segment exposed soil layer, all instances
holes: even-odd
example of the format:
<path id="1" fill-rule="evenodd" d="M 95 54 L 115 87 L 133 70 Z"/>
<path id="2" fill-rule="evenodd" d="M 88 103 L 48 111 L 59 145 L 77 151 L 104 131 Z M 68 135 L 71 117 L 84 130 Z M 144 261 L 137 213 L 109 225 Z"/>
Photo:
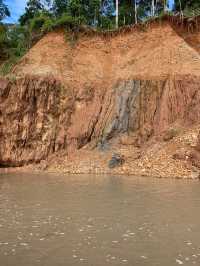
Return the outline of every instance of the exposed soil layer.
<path id="1" fill-rule="evenodd" d="M 121 34 L 111 38 L 85 36 L 79 38 L 75 43 L 69 40 L 69 36 L 62 32 L 53 32 L 48 34 L 34 46 L 26 56 L 21 61 L 14 70 L 15 73 L 20 75 L 29 74 L 34 74 L 45 75 L 50 73 L 62 81 L 66 86 L 80 88 L 93 85 L 103 87 L 113 86 L 118 80 L 139 79 L 160 79 L 165 78 L 169 75 L 200 75 L 200 57 L 198 52 L 194 49 L 179 35 L 172 28 L 169 24 L 163 22 L 162 24 L 155 24 L 143 31 L 135 29 L 132 32 Z"/>
<path id="2" fill-rule="evenodd" d="M 27 77 L 15 81 L 11 81 L 3 79 L 0 80 L 0 134 L 0 165 L 5 166 L 18 166 L 34 162 L 38 162 L 42 159 L 45 159 L 49 154 L 55 150 L 55 138 L 58 131 L 58 123 L 60 115 L 60 83 L 51 78 Z"/>
<path id="3" fill-rule="evenodd" d="M 17 77 L 16 79 L 0 79 L 0 166 L 9 167 L 40 163 L 36 168 L 75 173 L 120 173 L 166 177 L 183 177 L 198 178 L 199 172 L 194 153 L 199 128 L 200 114 L 200 56 L 196 40 L 198 33 L 193 34 L 185 33 L 178 34 L 166 23 L 154 25 L 144 31 L 137 30 L 110 38 L 81 36 L 76 43 L 66 39 L 65 32 L 53 32 L 48 34 L 34 46 L 15 68 L 13 72 Z M 113 169 L 109 169 L 108 163 L 114 152 L 124 157 L 124 163 Z"/>

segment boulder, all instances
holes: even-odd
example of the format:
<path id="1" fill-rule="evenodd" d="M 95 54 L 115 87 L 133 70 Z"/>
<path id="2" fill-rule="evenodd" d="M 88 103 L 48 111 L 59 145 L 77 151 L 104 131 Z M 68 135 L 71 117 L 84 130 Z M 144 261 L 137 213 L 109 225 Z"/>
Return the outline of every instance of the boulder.
<path id="1" fill-rule="evenodd" d="M 108 166 L 111 170 L 112 169 L 119 166 L 123 165 L 125 161 L 124 156 L 120 154 L 116 153 L 114 155 L 113 153 L 111 160 L 109 161 Z"/>
<path id="2" fill-rule="evenodd" d="M 183 147 L 182 149 L 179 149 L 174 155 L 173 153 L 173 157 L 172 155 L 173 159 L 178 160 L 188 160 L 190 156 L 190 152 L 186 151 Z"/>

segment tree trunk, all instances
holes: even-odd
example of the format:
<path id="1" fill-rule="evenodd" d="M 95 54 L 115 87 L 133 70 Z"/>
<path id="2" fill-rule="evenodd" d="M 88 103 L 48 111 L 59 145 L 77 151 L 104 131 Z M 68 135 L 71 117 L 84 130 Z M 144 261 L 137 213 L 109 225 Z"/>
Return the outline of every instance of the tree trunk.
<path id="1" fill-rule="evenodd" d="M 168 12 L 167 11 L 167 0 L 165 0 L 163 1 L 164 5 L 164 13 Z"/>
<path id="2" fill-rule="evenodd" d="M 118 0 L 116 0 L 116 29 L 118 29 L 118 25 L 119 13 L 119 4 Z"/>
<path id="3" fill-rule="evenodd" d="M 180 18 L 182 19 L 183 18 L 183 14 L 182 7 L 181 0 L 179 0 L 180 12 Z"/>
<path id="4" fill-rule="evenodd" d="M 137 2 L 136 1 L 138 0 L 135 0 L 135 24 L 137 24 Z"/>
<path id="5" fill-rule="evenodd" d="M 152 0 L 151 13 L 152 17 L 156 16 L 155 15 L 155 0 Z"/>

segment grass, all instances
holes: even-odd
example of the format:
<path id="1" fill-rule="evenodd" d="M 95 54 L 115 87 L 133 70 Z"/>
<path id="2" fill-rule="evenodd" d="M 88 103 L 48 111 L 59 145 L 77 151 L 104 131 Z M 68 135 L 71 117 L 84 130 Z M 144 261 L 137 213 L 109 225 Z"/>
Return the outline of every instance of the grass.
<path id="1" fill-rule="evenodd" d="M 0 76 L 5 76 L 9 74 L 9 72 L 10 74 L 13 68 L 19 61 L 21 57 L 13 57 L 15 58 L 11 58 L 4 62 L 0 67 Z"/>

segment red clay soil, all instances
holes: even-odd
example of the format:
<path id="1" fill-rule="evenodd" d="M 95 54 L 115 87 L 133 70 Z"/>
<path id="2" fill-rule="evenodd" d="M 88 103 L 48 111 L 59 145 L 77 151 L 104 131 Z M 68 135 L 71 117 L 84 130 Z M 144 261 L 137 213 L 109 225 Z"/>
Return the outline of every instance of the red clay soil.
<path id="1" fill-rule="evenodd" d="M 1 147 L 0 152 L 0 162 L 18 164 L 22 163 L 28 157 L 31 163 L 41 162 L 39 166 L 31 165 L 30 169 L 39 168 L 70 173 L 119 173 L 162 177 L 199 178 L 199 168 L 191 163 L 190 154 L 195 146 L 199 130 L 200 112 L 200 58 L 198 44 L 199 34 L 178 34 L 167 22 L 161 24 L 153 25 L 144 31 L 136 30 L 109 38 L 98 36 L 91 37 L 83 36 L 76 41 L 69 41 L 70 37 L 61 31 L 49 33 L 34 46 L 14 69 L 12 73 L 22 77 L 15 83 L 11 82 L 4 86 L 0 84 L 2 91 L 0 99 L 0 111 L 7 109 L 2 116 L 0 127 L 1 131 L 0 138 Z M 109 169 L 108 162 L 115 151 L 125 157 L 125 164 L 114 169 Z M 108 147 L 99 145 L 105 141 L 109 143 Z M 56 89 L 58 103 L 55 99 L 53 89 Z M 34 103 L 35 99 L 37 103 L 30 110 L 29 105 Z M 21 102 L 28 107 L 23 111 Z M 48 75 L 54 76 L 55 82 L 51 76 L 48 82 Z M 14 99 L 19 102 L 12 106 Z M 15 112 L 22 114 L 16 118 Z M 19 142 L 23 135 L 24 143 Z M 6 148 L 7 157 L 3 157 Z M 47 105 L 44 104 L 48 94 Z M 35 74 L 41 77 L 34 79 Z M 9 131 L 3 124 L 8 125 Z M 42 153 L 38 152 L 42 146 Z"/>
<path id="2" fill-rule="evenodd" d="M 200 75 L 200 58 L 199 53 L 185 42 L 183 38 L 178 35 L 169 24 L 163 22 L 163 24 L 153 25 L 145 31 L 140 31 L 136 29 L 132 32 L 118 35 L 112 38 L 96 37 L 81 37 L 74 43 L 66 40 L 67 36 L 61 32 L 53 32 L 48 34 L 33 47 L 21 61 L 14 70 L 15 73 L 20 75 L 29 74 L 34 74 L 45 75 L 50 73 L 62 80 L 63 84 L 68 84 L 79 88 L 85 85 L 95 84 L 95 86 L 104 84 L 113 85 L 118 81 L 136 78 L 145 79 L 161 79 L 169 75 Z"/>

